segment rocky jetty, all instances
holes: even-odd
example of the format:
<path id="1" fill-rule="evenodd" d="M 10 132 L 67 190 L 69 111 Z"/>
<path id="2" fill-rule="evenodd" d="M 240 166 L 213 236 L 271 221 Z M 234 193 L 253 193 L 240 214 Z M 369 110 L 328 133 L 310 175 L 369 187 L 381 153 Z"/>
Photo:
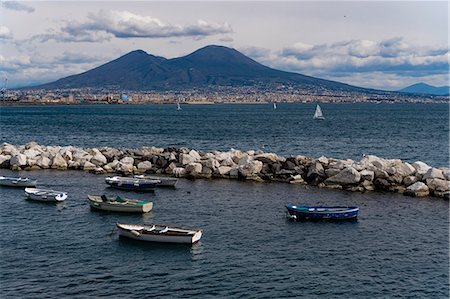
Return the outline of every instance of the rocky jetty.
<path id="1" fill-rule="evenodd" d="M 420 161 L 410 164 L 397 159 L 385 159 L 371 155 L 364 156 L 360 161 L 331 159 L 323 156 L 316 159 L 299 155 L 286 157 L 260 151 L 243 151 L 231 149 L 227 152 L 202 152 L 187 148 L 167 148 L 147 147 L 132 149 L 103 147 L 99 148 L 83 148 L 71 146 L 45 146 L 32 142 L 25 145 L 15 146 L 4 142 L 0 148 L 0 168 L 8 168 L 13 170 L 66 169 L 83 170 L 98 174 L 115 173 L 125 175 L 149 173 L 196 179 L 222 178 L 260 181 L 275 181 L 296 184 L 308 184 L 320 187 L 363 192 L 376 190 L 400 193 L 410 196 L 434 196 L 448 199 L 450 194 L 450 168 L 434 168 Z"/>

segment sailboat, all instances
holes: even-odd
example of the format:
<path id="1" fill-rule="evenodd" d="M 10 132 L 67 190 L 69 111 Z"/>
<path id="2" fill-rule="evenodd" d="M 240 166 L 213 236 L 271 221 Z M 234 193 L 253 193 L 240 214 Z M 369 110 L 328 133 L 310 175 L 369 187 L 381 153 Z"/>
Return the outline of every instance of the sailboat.
<path id="1" fill-rule="evenodd" d="M 324 115 L 323 117 L 322 111 L 319 105 L 317 105 L 316 108 L 315 113 L 313 119 L 318 120 L 325 120 Z"/>
<path id="2" fill-rule="evenodd" d="M 274 110 L 278 108 L 277 107 L 276 103 L 273 103 L 273 108 Z"/>
<path id="3" fill-rule="evenodd" d="M 182 109 L 179 103 L 177 103 L 177 110 L 182 110 Z"/>

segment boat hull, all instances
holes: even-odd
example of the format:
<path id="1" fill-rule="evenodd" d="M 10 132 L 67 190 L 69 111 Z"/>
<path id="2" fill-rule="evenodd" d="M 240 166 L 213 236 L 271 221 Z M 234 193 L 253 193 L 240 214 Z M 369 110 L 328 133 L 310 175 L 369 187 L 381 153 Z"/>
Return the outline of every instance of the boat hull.
<path id="1" fill-rule="evenodd" d="M 67 198 L 67 194 L 68 193 L 51 190 L 44 190 L 32 188 L 26 188 L 25 191 L 26 195 L 28 199 L 37 201 L 46 202 L 59 202 L 63 201 Z"/>
<path id="2" fill-rule="evenodd" d="M 359 210 L 359 208 L 355 207 L 304 207 L 290 206 L 286 206 L 289 215 L 291 219 L 298 220 L 353 220 L 357 218 Z"/>
<path id="3" fill-rule="evenodd" d="M 160 181 L 156 184 L 158 188 L 159 187 L 172 187 L 172 188 L 176 187 L 178 180 L 179 179 L 167 177 L 148 176 L 142 175 L 136 175 L 135 178 L 138 178 L 147 179 Z"/>
<path id="4" fill-rule="evenodd" d="M 122 190 L 135 191 L 145 191 L 154 192 L 156 187 L 156 184 L 135 184 L 131 183 L 111 182 L 107 182 L 107 183 L 110 187 Z"/>
<path id="5" fill-rule="evenodd" d="M 31 179 L 25 178 L 27 179 L 18 178 L 14 178 L 0 177 L 0 186 L 11 187 L 35 187 L 37 183 L 37 180 L 35 179 Z"/>
<path id="6" fill-rule="evenodd" d="M 137 204 L 117 203 L 101 202 L 93 200 L 89 198 L 88 198 L 90 206 L 95 209 L 114 212 L 137 213 L 146 213 L 152 210 L 153 206 L 153 205 L 152 201 L 144 204 Z"/>
<path id="7" fill-rule="evenodd" d="M 126 229 L 123 224 L 118 223 L 117 226 L 119 232 L 119 236 L 127 238 L 141 241 L 163 243 L 191 244 L 198 243 L 202 236 L 202 231 L 198 230 L 188 235 L 169 234 L 161 233 L 144 233 L 140 230 L 138 225 L 136 225 L 136 229 L 127 228 Z M 130 225 L 125 225 L 126 226 Z"/>

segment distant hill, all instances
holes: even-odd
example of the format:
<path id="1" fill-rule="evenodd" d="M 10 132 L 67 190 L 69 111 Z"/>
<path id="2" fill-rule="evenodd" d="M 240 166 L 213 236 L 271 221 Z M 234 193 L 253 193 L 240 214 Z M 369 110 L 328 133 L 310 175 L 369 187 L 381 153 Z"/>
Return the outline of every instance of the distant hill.
<path id="1" fill-rule="evenodd" d="M 317 78 L 290 72 L 286 72 L 270 68 L 255 61 L 234 49 L 221 46 L 210 45 L 200 49 L 186 56 L 172 59 L 168 59 L 151 55 L 141 50 L 133 51 L 119 58 L 83 73 L 66 77 L 53 82 L 33 87 L 33 88 L 54 89 L 79 88 L 83 87 L 104 88 L 113 87 L 130 90 L 173 90 L 189 88 L 217 86 L 256 86 L 273 87 L 282 85 L 295 86 L 306 91 L 321 92 L 331 91 L 356 92 L 377 92 L 374 90 L 361 88 L 342 83 Z"/>
<path id="2" fill-rule="evenodd" d="M 417 83 L 397 91 L 407 93 L 417 93 L 424 94 L 437 95 L 446 96 L 444 95 L 449 95 L 449 86 L 445 86 L 437 87 L 423 83 Z"/>

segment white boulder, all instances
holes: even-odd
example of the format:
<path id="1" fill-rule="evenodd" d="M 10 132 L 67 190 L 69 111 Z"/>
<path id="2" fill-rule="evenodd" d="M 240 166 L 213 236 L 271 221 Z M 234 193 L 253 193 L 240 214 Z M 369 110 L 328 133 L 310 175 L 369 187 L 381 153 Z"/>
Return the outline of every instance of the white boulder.
<path id="1" fill-rule="evenodd" d="M 325 183 L 330 184 L 328 183 L 335 184 L 345 185 L 348 184 L 354 184 L 359 182 L 361 178 L 361 176 L 359 172 L 352 167 L 347 167 L 337 174 L 336 175 L 325 180 Z"/>
<path id="2" fill-rule="evenodd" d="M 406 191 L 404 193 L 405 195 L 412 196 L 420 197 L 429 195 L 429 188 L 422 182 L 417 182 L 407 187 Z"/>

